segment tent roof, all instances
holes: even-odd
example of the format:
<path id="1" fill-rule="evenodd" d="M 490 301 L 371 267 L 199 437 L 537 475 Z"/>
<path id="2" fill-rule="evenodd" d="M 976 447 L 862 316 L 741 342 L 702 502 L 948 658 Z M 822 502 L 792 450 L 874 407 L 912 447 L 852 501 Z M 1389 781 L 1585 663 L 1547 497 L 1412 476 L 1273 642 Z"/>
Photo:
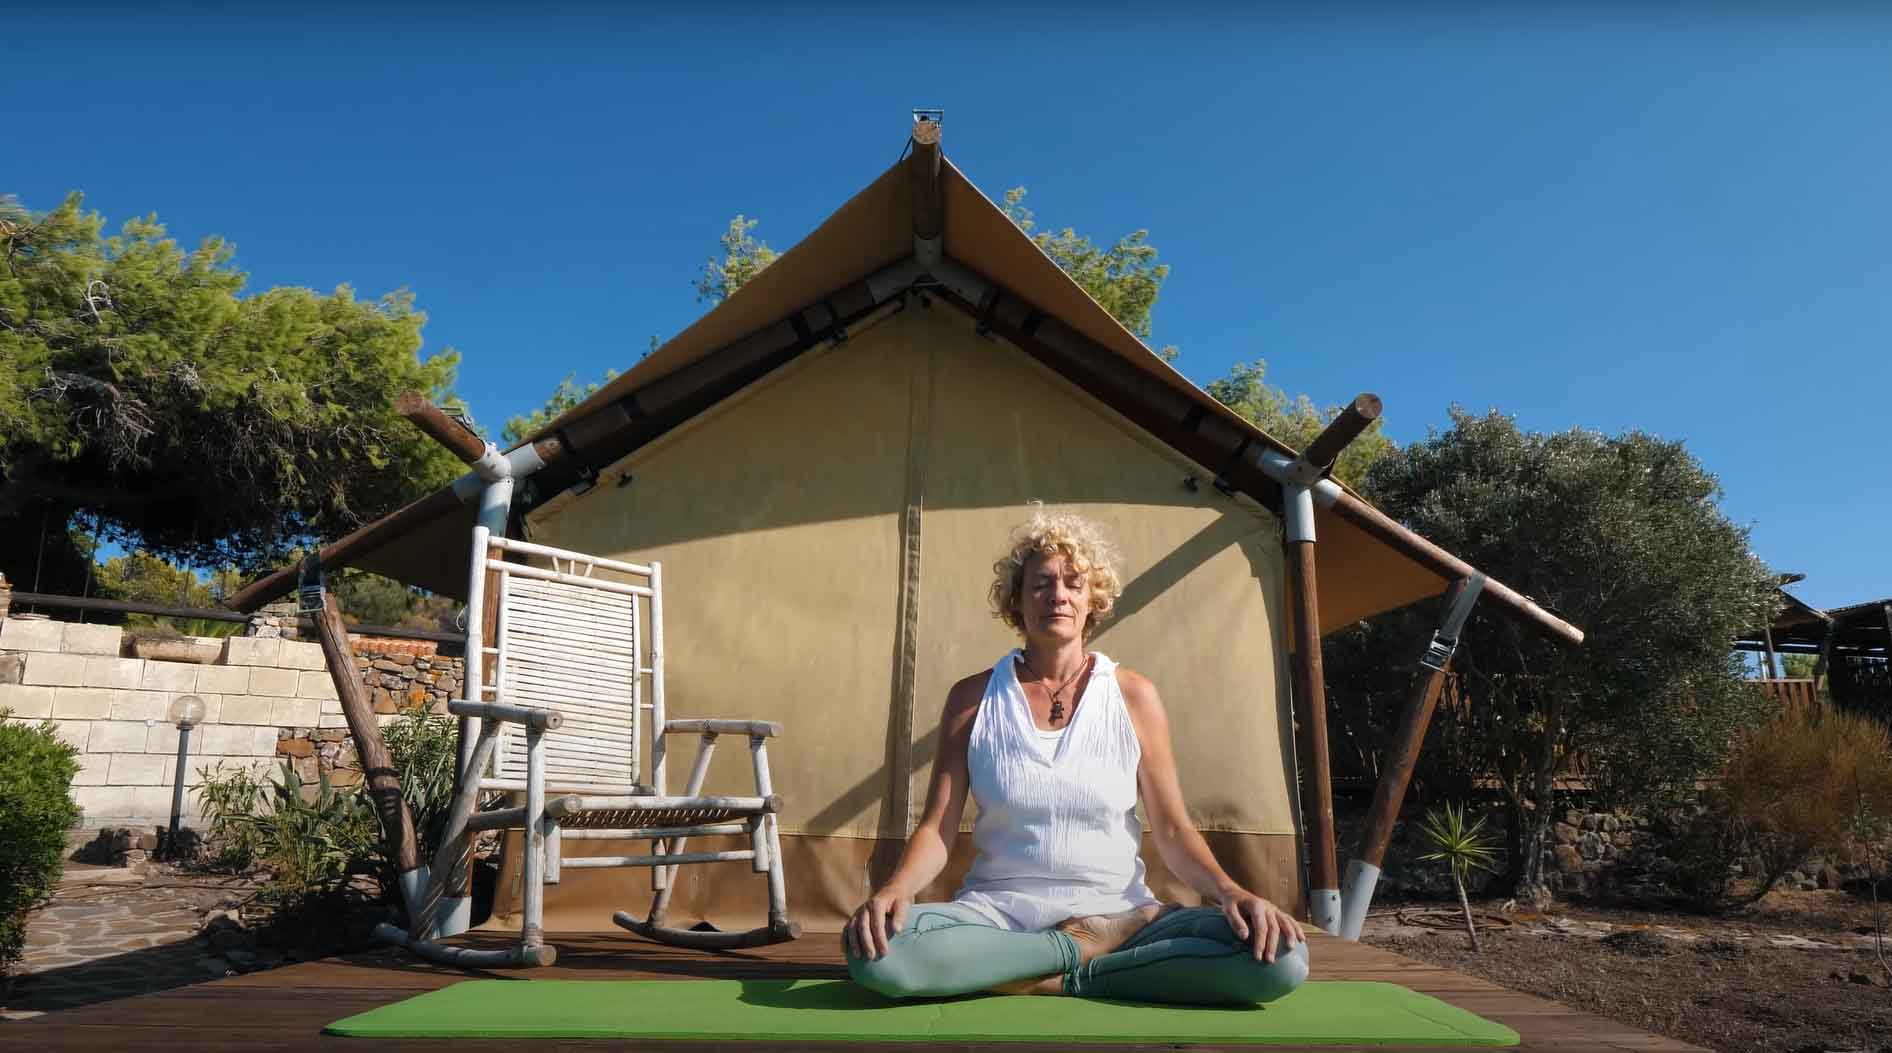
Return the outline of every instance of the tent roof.
<path id="1" fill-rule="evenodd" d="M 527 441 L 552 438 L 577 452 L 591 472 L 605 469 L 628 452 L 780 364 L 783 356 L 872 312 L 871 277 L 915 257 L 916 197 L 912 168 L 903 160 L 883 173 L 733 295 Z M 1157 434 L 1212 472 L 1250 469 L 1205 461 L 1210 446 L 1192 436 L 1212 433 L 1245 450 L 1256 444 L 1292 456 L 1296 451 L 1255 427 L 1188 380 L 1125 328 L 1079 286 L 954 165 L 940 157 L 938 185 L 944 258 L 972 272 L 1031 310 L 1024 343 L 1040 319 L 1056 319 L 1111 373 L 1110 382 L 1170 407 L 1187 406 L 1188 434 Z M 1318 513 L 1322 629 L 1330 629 L 1440 593 L 1446 577 L 1359 526 L 1323 509 Z M 464 596 L 467 580 L 465 548 L 473 511 L 465 507 L 429 517 L 396 512 L 323 549 L 329 565 L 354 565 L 450 596 Z M 281 571 L 239 593 L 232 605 L 250 610 L 289 589 L 294 579 Z M 975 314 L 993 306 L 963 303 L 943 289 L 941 298 Z M 551 480 L 560 491 L 574 480 Z M 832 326 L 811 338 L 810 328 Z"/>

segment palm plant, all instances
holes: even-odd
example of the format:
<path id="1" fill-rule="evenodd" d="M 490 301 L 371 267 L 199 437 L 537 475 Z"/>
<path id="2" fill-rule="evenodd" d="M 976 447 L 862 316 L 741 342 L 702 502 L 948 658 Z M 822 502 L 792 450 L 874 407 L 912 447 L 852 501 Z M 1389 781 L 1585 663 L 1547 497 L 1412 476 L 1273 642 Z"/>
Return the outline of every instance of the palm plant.
<path id="1" fill-rule="evenodd" d="M 1429 810 L 1425 817 L 1422 833 L 1425 841 L 1433 850 L 1418 857 L 1425 861 L 1441 861 L 1447 863 L 1451 872 L 1464 918 L 1471 947 L 1476 952 L 1481 950 L 1466 891 L 1466 880 L 1473 870 L 1493 871 L 1496 858 L 1493 836 L 1483 833 L 1484 816 L 1468 826 L 1464 806 L 1449 804 Z"/>

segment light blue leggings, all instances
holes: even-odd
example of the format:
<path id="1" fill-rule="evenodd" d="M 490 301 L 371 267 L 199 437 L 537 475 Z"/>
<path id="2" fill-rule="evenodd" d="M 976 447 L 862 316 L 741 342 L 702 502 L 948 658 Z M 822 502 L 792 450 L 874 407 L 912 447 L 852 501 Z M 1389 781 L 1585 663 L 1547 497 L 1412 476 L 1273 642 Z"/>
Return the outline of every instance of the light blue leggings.
<path id="1" fill-rule="evenodd" d="M 1029 979 L 1062 974 L 1064 994 L 1082 997 L 1179 1004 L 1242 1005 L 1271 1001 L 1295 990 L 1308 976 L 1307 945 L 1282 943 L 1272 964 L 1255 959 L 1249 945 L 1235 936 L 1220 908 L 1209 906 L 1173 910 L 1143 928 L 1120 948 L 1080 966 L 1077 945 L 1069 935 L 1055 929 L 1021 932 L 1003 930 L 972 908 L 952 903 L 925 903 L 910 908 L 905 929 L 891 939 L 888 953 L 876 961 L 861 957 L 848 939 L 846 949 L 850 974 L 856 982 L 890 999 L 955 996 Z"/>

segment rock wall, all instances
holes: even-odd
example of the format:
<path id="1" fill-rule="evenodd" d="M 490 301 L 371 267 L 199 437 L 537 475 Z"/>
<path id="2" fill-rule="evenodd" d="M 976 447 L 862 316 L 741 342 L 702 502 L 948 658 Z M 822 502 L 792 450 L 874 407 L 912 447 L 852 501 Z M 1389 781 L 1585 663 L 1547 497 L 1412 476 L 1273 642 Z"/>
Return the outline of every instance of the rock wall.
<path id="1" fill-rule="evenodd" d="M 203 723 L 191 731 L 185 781 L 187 788 L 199 785 L 204 768 L 242 766 L 270 775 L 286 756 L 308 783 L 325 767 L 338 773 L 338 783 L 359 779 L 340 706 L 318 643 L 282 638 L 279 619 L 257 619 L 250 631 L 277 634 L 152 641 L 127 636 L 122 627 L 84 624 L 15 613 L 0 617 L 0 707 L 12 709 L 12 720 L 53 721 L 60 737 L 80 750 L 80 766 L 73 792 L 88 828 L 169 821 L 180 731 L 167 716 L 171 704 L 181 695 L 195 695 L 204 703 Z M 432 643 L 356 638 L 356 660 L 383 722 L 405 704 L 424 701 L 441 711 L 461 687 L 462 661 L 436 655 Z M 192 819 L 199 813 L 193 793 L 186 792 L 183 812 Z"/>
<path id="2" fill-rule="evenodd" d="M 1657 904 L 1682 896 L 1671 847 L 1647 817 L 1567 808 L 1552 824 L 1544 860 L 1545 882 L 1560 899 L 1622 905 Z M 1396 825 L 1375 899 L 1443 898 L 1455 895 L 1447 866 L 1419 860 L 1429 850 L 1422 835 L 1423 809 L 1408 808 Z M 1865 860 L 1814 859 L 1784 878 L 1781 886 L 1804 889 L 1835 888 L 1872 874 Z M 1343 869 L 1358 842 L 1366 811 L 1365 802 L 1336 802 L 1336 825 Z M 1497 848 L 1496 870 L 1501 873 L 1509 867 L 1502 813 L 1495 807 L 1482 812 L 1473 808 L 1467 822 L 1476 822 L 1481 814 Z M 1467 887 L 1472 896 L 1481 896 L 1494 881 L 1494 874 L 1476 873 Z M 1733 877 L 1752 877 L 1759 873 L 1758 862 L 1734 865 Z M 1873 855 L 1887 859 L 1892 846 L 1880 846 Z"/>
<path id="3" fill-rule="evenodd" d="M 357 666 L 370 693 L 375 712 L 382 722 L 404 710 L 424 703 L 432 713 L 445 714 L 447 701 L 459 696 L 464 669 L 463 659 L 437 655 L 434 643 L 369 637 L 351 637 Z M 326 712 L 317 727 L 281 727 L 275 747 L 276 755 L 289 758 L 305 789 L 318 785 L 321 773 L 327 773 L 333 786 L 355 785 L 362 779 L 358 758 L 337 702 L 332 715 Z"/>

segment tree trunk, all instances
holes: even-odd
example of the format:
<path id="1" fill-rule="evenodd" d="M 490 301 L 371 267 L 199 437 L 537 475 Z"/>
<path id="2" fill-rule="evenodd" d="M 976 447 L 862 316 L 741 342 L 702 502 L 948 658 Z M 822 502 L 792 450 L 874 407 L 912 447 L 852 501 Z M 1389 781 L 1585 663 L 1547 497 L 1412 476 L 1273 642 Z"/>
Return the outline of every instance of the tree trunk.
<path id="1" fill-rule="evenodd" d="M 1543 852 L 1547 842 L 1554 803 L 1557 754 L 1556 746 L 1560 736 L 1564 699 L 1559 693 L 1550 702 L 1545 715 L 1545 724 L 1532 773 L 1532 809 L 1522 819 L 1518 848 L 1520 856 L 1513 868 L 1521 875 L 1517 887 L 1518 898 L 1529 902 L 1535 910 L 1543 910 L 1550 904 L 1552 897 L 1543 873 Z"/>
<path id="2" fill-rule="evenodd" d="M 1481 951 L 1475 923 L 1470 908 L 1463 880 L 1454 868 L 1453 874 L 1455 886 L 1466 926 L 1471 948 L 1476 953 Z"/>

